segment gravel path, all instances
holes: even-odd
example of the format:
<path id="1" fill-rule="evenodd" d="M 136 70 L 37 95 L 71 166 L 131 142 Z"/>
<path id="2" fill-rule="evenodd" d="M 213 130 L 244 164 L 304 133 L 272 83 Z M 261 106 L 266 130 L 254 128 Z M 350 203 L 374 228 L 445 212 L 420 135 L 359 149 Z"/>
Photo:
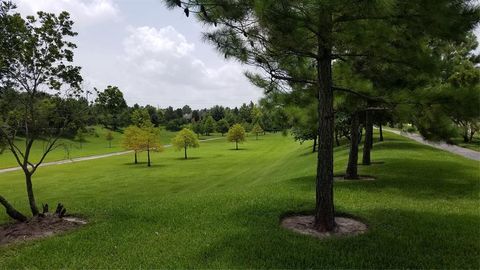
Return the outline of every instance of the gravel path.
<path id="1" fill-rule="evenodd" d="M 426 140 L 420 135 L 415 133 L 409 133 L 397 130 L 389 129 L 384 128 L 383 130 L 403 136 L 411 139 L 423 144 L 431 146 L 435 148 L 447 151 L 473 160 L 480 161 L 480 152 L 461 147 L 455 145 L 451 145 L 444 142 L 434 142 Z"/>
<path id="2" fill-rule="evenodd" d="M 83 157 L 76 158 L 64 160 L 49 162 L 44 163 L 39 166 L 41 167 L 48 166 L 65 164 L 78 162 L 92 160 L 104 158 L 132 153 L 134 151 L 125 151 L 121 152 L 117 152 L 106 154 L 98 155 Z M 21 170 L 21 167 L 11 167 L 13 168 L 0 169 L 0 174 L 15 171 Z M 222 139 L 225 137 L 220 137 L 218 138 L 213 138 L 202 140 L 199 141 L 201 142 L 211 141 L 214 140 Z M 166 148 L 173 146 L 170 144 L 168 144 L 163 146 Z"/>

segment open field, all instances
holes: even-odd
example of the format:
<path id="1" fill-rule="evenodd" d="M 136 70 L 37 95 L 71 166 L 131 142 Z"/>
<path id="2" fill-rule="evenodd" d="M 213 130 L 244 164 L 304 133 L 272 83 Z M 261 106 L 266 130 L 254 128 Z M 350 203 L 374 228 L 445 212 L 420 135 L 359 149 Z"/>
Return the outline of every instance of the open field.
<path id="1" fill-rule="evenodd" d="M 105 128 L 95 127 L 95 135 L 91 134 L 86 138 L 86 142 L 80 144 L 80 142 L 74 140 L 62 139 L 61 140 L 58 147 L 47 156 L 46 162 L 49 162 L 82 157 L 105 154 L 116 152 L 125 151 L 125 150 L 122 146 L 123 132 L 112 132 L 114 139 L 113 139 L 110 147 L 109 143 L 105 138 L 105 136 L 108 131 Z M 13 156 L 7 149 L 0 157 L 0 169 L 5 168 L 16 167 L 18 165 Z M 44 150 L 44 143 L 41 141 L 37 141 L 32 149 L 32 155 L 34 162 L 38 161 Z M 162 128 L 160 135 L 160 140 L 162 144 L 170 144 L 171 139 L 175 136 L 176 132 L 168 131 Z M 201 136 L 200 139 L 207 139 L 222 136 L 216 133 L 211 136 Z"/>
<path id="2" fill-rule="evenodd" d="M 87 218 L 91 224 L 75 232 L 47 239 L 0 248 L 0 268 L 261 268 L 478 268 L 480 253 L 480 217 L 479 206 L 480 176 L 478 163 L 446 152 L 428 147 L 390 133 L 385 133 L 386 142 L 375 143 L 372 154 L 373 160 L 384 162 L 367 167 L 360 166 L 360 173 L 378 177 L 377 181 L 337 182 L 335 188 L 335 201 L 338 211 L 358 216 L 369 225 L 369 232 L 362 236 L 321 240 L 296 234 L 279 227 L 279 219 L 288 212 L 310 212 L 315 205 L 314 182 L 316 154 L 312 154 L 310 143 L 299 145 L 290 138 L 275 134 L 263 136 L 256 142 L 251 136 L 238 152 L 231 149 L 235 146 L 223 140 L 205 142 L 197 149 L 190 150 L 191 160 L 182 160 L 182 153 L 169 148 L 165 152 L 152 155 L 153 167 L 147 168 L 146 164 L 133 165 L 131 155 L 41 168 L 33 179 L 38 202 L 64 203 L 68 209 Z M 27 212 L 27 201 L 21 172 L 13 172 L 0 175 L 0 189 L 3 195 L 21 210 Z M 348 157 L 347 145 L 335 148 L 335 172 L 343 173 Z M 9 221 L 3 211 L 0 215 L 0 224 Z M 143 153 L 139 161 L 146 161 Z"/>

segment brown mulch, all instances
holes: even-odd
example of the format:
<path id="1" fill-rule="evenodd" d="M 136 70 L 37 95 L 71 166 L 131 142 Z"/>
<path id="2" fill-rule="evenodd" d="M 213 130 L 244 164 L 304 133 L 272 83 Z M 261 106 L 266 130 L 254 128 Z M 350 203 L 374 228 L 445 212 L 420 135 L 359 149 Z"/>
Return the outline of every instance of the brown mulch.
<path id="1" fill-rule="evenodd" d="M 291 216 L 284 218 L 281 222 L 281 226 L 285 228 L 301 234 L 313 236 L 321 239 L 333 236 L 350 236 L 362 234 L 368 230 L 368 226 L 362 222 L 348 217 L 335 217 L 336 226 L 334 232 L 320 232 L 314 228 L 314 215 L 298 215 L 296 216 Z"/>
<path id="2" fill-rule="evenodd" d="M 0 226 L 0 246 L 24 241 L 48 237 L 68 231 L 71 231 L 88 223 L 85 220 L 71 216 L 68 216 L 61 218 L 55 215 L 47 215 L 44 217 L 35 217 L 25 222 L 20 222 L 8 224 Z"/>

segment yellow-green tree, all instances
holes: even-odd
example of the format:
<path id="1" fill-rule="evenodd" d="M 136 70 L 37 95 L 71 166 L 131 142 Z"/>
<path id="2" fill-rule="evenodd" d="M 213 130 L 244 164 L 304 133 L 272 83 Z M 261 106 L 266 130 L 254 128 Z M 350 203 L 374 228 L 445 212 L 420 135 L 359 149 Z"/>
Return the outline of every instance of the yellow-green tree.
<path id="1" fill-rule="evenodd" d="M 140 145 L 142 150 L 147 151 L 147 166 L 150 167 L 151 165 L 150 151 L 160 152 L 163 151 L 163 147 L 161 143 L 160 142 L 160 133 L 159 129 L 152 126 L 146 126 L 141 128 L 141 130 Z"/>
<path id="2" fill-rule="evenodd" d="M 122 144 L 125 149 L 132 150 L 134 151 L 135 159 L 134 161 L 136 165 L 138 161 L 138 160 L 137 156 L 138 152 L 142 150 L 141 139 L 142 141 L 142 129 L 137 126 L 133 125 L 132 125 L 128 127 L 127 127 L 124 132 L 124 138 L 122 142 Z"/>
<path id="3" fill-rule="evenodd" d="M 253 133 L 256 135 L 256 140 L 258 140 L 258 134 L 264 132 L 264 131 L 260 125 L 258 124 L 260 123 L 256 123 L 253 127 L 251 131 Z"/>
<path id="4" fill-rule="evenodd" d="M 113 147 L 112 146 L 112 144 L 111 143 L 114 138 L 113 133 L 110 131 L 108 131 L 105 136 L 106 139 L 109 143 L 109 148 Z"/>
<path id="5" fill-rule="evenodd" d="M 187 159 L 187 149 L 190 148 L 195 148 L 199 147 L 199 142 L 194 132 L 189 129 L 185 128 L 178 132 L 177 134 L 172 140 L 172 144 L 177 151 L 184 150 L 184 158 Z"/>
<path id="6" fill-rule="evenodd" d="M 236 146 L 236 150 L 238 150 L 238 143 L 241 142 L 245 141 L 245 131 L 244 127 L 240 124 L 234 124 L 229 130 L 227 136 L 227 140 L 231 142 L 235 142 Z"/>

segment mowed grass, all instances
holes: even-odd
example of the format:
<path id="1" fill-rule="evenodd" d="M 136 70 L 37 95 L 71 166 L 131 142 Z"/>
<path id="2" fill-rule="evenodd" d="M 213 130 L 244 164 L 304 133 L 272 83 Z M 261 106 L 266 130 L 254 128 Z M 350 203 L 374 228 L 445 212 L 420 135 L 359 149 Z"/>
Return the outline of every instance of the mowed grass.
<path id="1" fill-rule="evenodd" d="M 153 155 L 153 167 L 147 168 L 146 164 L 132 165 L 132 156 L 128 155 L 85 162 L 41 168 L 33 180 L 38 202 L 64 203 L 68 209 L 87 218 L 90 223 L 80 230 L 51 238 L 0 248 L 0 268 L 357 268 L 478 268 L 480 256 L 480 214 L 479 207 L 480 175 L 478 163 L 386 133 L 386 141 L 374 145 L 373 160 L 385 163 L 360 167 L 360 173 L 377 176 L 377 181 L 341 182 L 335 183 L 335 199 L 337 210 L 358 216 L 369 225 L 369 233 L 354 237 L 338 237 L 320 240 L 288 231 L 279 226 L 280 216 L 290 212 L 309 212 L 313 210 L 315 198 L 315 154 L 310 153 L 310 144 L 298 145 L 291 138 L 278 135 L 261 136 L 258 142 L 251 136 L 239 151 L 232 150 L 234 145 L 223 140 L 203 142 L 200 148 L 189 151 L 190 160 L 181 160 L 182 154 L 168 147 L 164 152 Z M 18 172 L 0 174 L 0 192 L 24 212 L 28 210 L 22 175 Z M 337 173 L 343 172 L 348 156 L 348 146 L 340 146 L 335 151 L 335 169 Z M 0 213 L 0 224 L 8 221 L 7 215 Z"/>
<path id="2" fill-rule="evenodd" d="M 86 141 L 82 143 L 71 139 L 60 139 L 57 148 L 48 155 L 45 162 L 57 161 L 62 160 L 118 152 L 124 151 L 126 150 L 122 147 L 123 131 L 113 132 L 113 139 L 110 146 L 109 142 L 106 139 L 107 129 L 100 127 L 95 127 L 95 132 L 86 136 Z M 2 154 L 0 156 L 0 169 L 19 166 L 15 160 L 13 154 L 7 150 Z M 35 163 L 38 162 L 44 151 L 46 146 L 44 141 L 39 140 L 33 145 L 31 155 L 32 159 Z M 170 144 L 171 139 L 175 136 L 176 132 L 168 131 L 161 127 L 160 138 L 160 142 L 163 144 Z M 24 142 L 21 138 L 17 140 L 17 145 L 23 149 L 24 147 Z M 201 139 L 213 137 L 202 136 Z"/>

